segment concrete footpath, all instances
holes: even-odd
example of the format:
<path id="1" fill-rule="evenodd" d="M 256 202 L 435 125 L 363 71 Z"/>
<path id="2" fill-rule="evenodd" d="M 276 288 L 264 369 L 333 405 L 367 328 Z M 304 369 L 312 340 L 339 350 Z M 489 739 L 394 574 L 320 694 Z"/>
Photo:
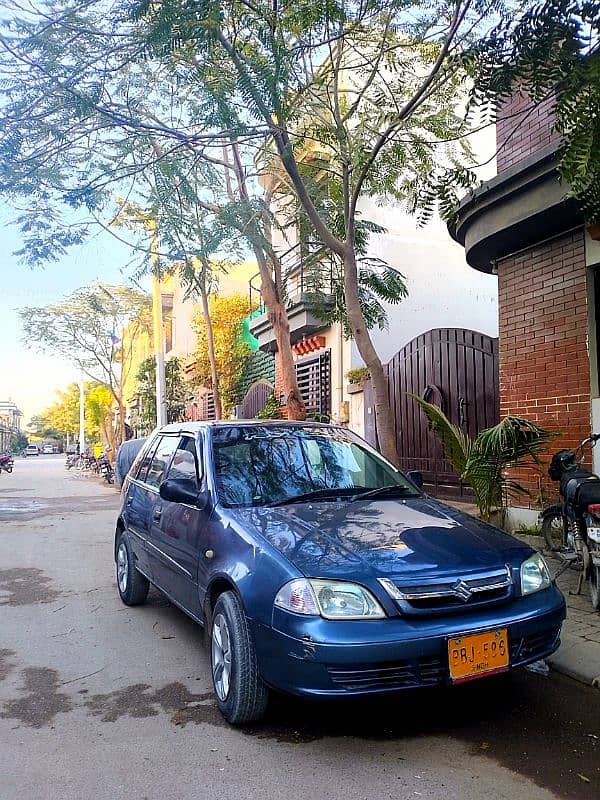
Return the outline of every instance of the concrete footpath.
<path id="1" fill-rule="evenodd" d="M 568 610 L 561 637 L 562 643 L 558 651 L 547 660 L 552 667 L 569 676 L 600 688 L 600 613 L 592 608 L 589 592 L 589 583 L 585 582 L 580 595 L 573 594 L 577 588 L 578 574 L 575 570 L 568 569 L 558 577 L 557 582 L 564 594 L 567 601 Z M 524 538 L 534 547 L 542 552 L 547 560 L 554 574 L 563 564 L 545 550 L 542 537 L 529 536 Z"/>

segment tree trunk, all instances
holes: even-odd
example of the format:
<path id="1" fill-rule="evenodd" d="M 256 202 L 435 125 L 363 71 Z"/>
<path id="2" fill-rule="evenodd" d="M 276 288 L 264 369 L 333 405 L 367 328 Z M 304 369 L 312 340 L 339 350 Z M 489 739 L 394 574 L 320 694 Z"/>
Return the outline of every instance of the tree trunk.
<path id="1" fill-rule="evenodd" d="M 387 381 L 381 360 L 375 349 L 360 306 L 358 290 L 358 274 L 355 254 L 353 249 L 348 248 L 344 258 L 344 289 L 347 315 L 358 350 L 370 374 L 374 393 L 376 426 L 380 449 L 385 458 L 398 467 L 399 457 L 396 445 L 396 434 L 393 415 L 389 400 Z"/>
<path id="2" fill-rule="evenodd" d="M 281 361 L 282 375 L 288 418 L 294 420 L 304 420 L 306 416 L 306 409 L 298 385 L 290 339 L 290 333 L 287 309 L 281 299 L 279 288 L 274 280 L 269 262 L 263 249 L 253 242 L 253 248 L 258 265 L 261 278 L 261 291 L 269 319 L 273 329 Z M 231 144 L 233 156 L 232 168 L 235 174 L 241 199 L 249 200 L 246 183 L 246 179 L 236 141 Z"/>
<path id="3" fill-rule="evenodd" d="M 259 264 L 262 286 L 262 294 L 267 310 L 268 317 L 274 333 L 281 362 L 282 375 L 288 418 L 294 420 L 304 420 L 306 416 L 306 409 L 298 386 L 296 373 L 290 341 L 290 331 L 287 310 L 280 298 L 266 261 L 257 252 L 257 260 Z"/>
<path id="4" fill-rule="evenodd" d="M 124 405 L 120 401 L 119 406 L 119 439 L 118 444 L 120 445 L 125 439 L 125 421 L 126 409 Z"/>
<path id="5" fill-rule="evenodd" d="M 200 282 L 201 303 L 203 318 L 206 326 L 207 338 L 207 344 L 211 373 L 211 379 L 216 419 L 221 421 L 223 413 L 220 392 L 214 343 L 214 338 L 212 322 L 210 315 L 206 285 L 203 275 Z"/>

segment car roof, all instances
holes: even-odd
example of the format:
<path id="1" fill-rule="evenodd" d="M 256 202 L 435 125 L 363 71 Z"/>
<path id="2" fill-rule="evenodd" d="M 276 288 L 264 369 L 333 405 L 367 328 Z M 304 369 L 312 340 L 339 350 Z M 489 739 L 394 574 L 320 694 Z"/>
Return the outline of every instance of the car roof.
<path id="1" fill-rule="evenodd" d="M 337 428 L 340 426 L 335 425 L 310 421 L 262 419 L 250 419 L 248 420 L 240 419 L 238 420 L 213 420 L 194 422 L 185 422 L 168 424 L 160 428 L 160 431 L 164 433 L 171 433 L 186 432 L 195 433 L 207 428 L 224 427 L 247 427 L 251 426 L 270 427 L 296 427 L 319 428 L 325 429 L 330 428 Z"/>

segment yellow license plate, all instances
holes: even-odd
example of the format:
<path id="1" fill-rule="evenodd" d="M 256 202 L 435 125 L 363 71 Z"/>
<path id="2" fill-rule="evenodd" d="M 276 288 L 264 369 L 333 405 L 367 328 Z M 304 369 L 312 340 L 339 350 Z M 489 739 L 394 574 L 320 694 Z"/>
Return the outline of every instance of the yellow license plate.
<path id="1" fill-rule="evenodd" d="M 509 667 L 509 658 L 507 629 L 503 628 L 475 634 L 470 634 L 451 638 L 448 642 L 448 652 L 450 676 L 454 683 L 473 679 L 483 675 L 506 671 Z"/>

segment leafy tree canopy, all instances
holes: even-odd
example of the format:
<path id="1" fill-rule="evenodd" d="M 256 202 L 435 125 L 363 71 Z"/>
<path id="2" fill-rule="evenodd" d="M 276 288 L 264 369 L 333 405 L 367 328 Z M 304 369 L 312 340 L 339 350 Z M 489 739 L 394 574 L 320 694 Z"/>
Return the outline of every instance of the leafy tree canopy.
<path id="1" fill-rule="evenodd" d="M 255 249 L 286 375 L 293 373 L 289 351 L 284 349 L 285 325 L 277 326 L 285 256 L 274 244 L 278 226 L 271 209 L 291 192 L 318 241 L 343 264 L 343 298 L 348 326 L 372 378 L 379 436 L 384 454 L 397 462 L 393 421 L 383 367 L 369 334 L 369 324 L 379 324 L 378 293 L 394 276 L 362 273 L 370 295 L 361 290 L 359 231 L 360 199 L 366 195 L 397 202 L 426 218 L 436 209 L 450 218 L 462 193 L 476 182 L 468 137 L 475 127 L 492 121 L 495 107 L 521 80 L 537 99 L 556 85 L 566 144 L 562 159 L 591 216 L 596 189 L 586 170 L 599 145 L 588 125 L 572 130 L 573 91 L 585 94 L 591 66 L 582 66 L 585 50 L 592 65 L 597 40 L 598 0 L 441 0 L 433 5 L 422 0 L 300 0 L 290 3 L 207 0 L 130 0 L 126 3 L 47 0 L 26 11 L 17 0 L 8 0 L 9 13 L 0 33 L 0 100 L 4 112 L 0 128 L 0 189 L 19 210 L 26 255 L 60 253 L 82 229 L 72 227 L 72 213 L 94 220 L 106 215 L 109 193 L 118 184 L 123 195 L 139 203 L 150 183 L 164 208 L 173 197 L 181 209 L 205 208 Z M 592 98 L 583 117 L 597 130 L 597 106 Z M 233 192 L 232 175 L 242 178 Z"/>
<path id="2" fill-rule="evenodd" d="M 209 299 L 209 311 L 213 324 L 214 346 L 223 404 L 223 414 L 228 415 L 239 398 L 239 384 L 243 374 L 243 369 L 250 352 L 250 347 L 242 338 L 242 322 L 249 312 L 248 298 L 240 293 L 225 296 L 211 295 Z M 211 387 L 211 375 L 207 343 L 206 328 L 202 314 L 196 313 L 194 320 L 197 336 L 193 383 L 198 386 Z"/>
<path id="3" fill-rule="evenodd" d="M 151 331 L 151 312 L 150 301 L 147 295 L 133 288 L 97 283 L 91 286 L 81 288 L 66 298 L 63 302 L 43 307 L 26 307 L 18 311 L 22 322 L 24 343 L 31 347 L 65 357 L 78 366 L 92 379 L 107 386 L 119 403 L 123 374 L 129 367 L 136 333 Z M 124 327 L 128 328 L 127 343 L 122 342 Z"/>
<path id="4" fill-rule="evenodd" d="M 44 438 L 65 439 L 69 434 L 71 438 L 79 436 L 79 410 L 80 392 L 78 384 L 72 383 L 64 390 L 57 392 L 57 399 L 37 417 L 32 418 L 29 427 L 35 435 Z M 91 443 L 112 443 L 114 437 L 111 433 L 113 397 L 105 385 L 87 381 L 84 386 L 85 418 L 85 432 L 87 441 Z"/>
<path id="5" fill-rule="evenodd" d="M 156 362 L 153 356 L 142 362 L 136 375 L 137 383 L 136 393 L 141 402 L 141 411 L 139 417 L 135 422 L 134 427 L 147 435 L 156 426 Z M 186 401 L 189 394 L 189 389 L 182 374 L 181 361 L 175 357 L 166 361 L 165 366 L 166 403 L 168 423 L 181 421 L 184 417 Z"/>

